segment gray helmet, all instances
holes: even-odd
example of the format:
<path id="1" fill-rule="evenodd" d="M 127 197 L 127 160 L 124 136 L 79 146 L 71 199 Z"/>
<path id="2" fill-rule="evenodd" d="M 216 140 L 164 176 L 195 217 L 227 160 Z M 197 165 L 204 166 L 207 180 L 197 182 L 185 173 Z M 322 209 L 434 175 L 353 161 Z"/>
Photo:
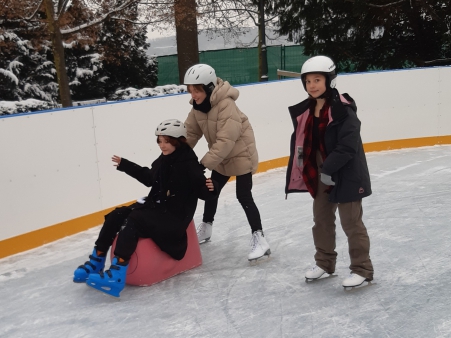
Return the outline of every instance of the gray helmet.
<path id="1" fill-rule="evenodd" d="M 336 67 L 332 59 L 326 56 L 320 56 L 316 56 L 309 59 L 303 64 L 301 71 L 301 77 L 304 88 L 306 91 L 306 81 L 305 79 L 307 74 L 312 73 L 318 73 L 323 74 L 326 78 L 326 89 L 335 88 L 336 84 L 336 79 L 337 75 L 335 71 Z"/>
<path id="2" fill-rule="evenodd" d="M 170 136 L 176 138 L 178 138 L 182 136 L 186 138 L 187 134 L 185 124 L 179 120 L 175 119 L 169 119 L 160 123 L 158 127 L 156 128 L 155 135 L 158 136 Z"/>

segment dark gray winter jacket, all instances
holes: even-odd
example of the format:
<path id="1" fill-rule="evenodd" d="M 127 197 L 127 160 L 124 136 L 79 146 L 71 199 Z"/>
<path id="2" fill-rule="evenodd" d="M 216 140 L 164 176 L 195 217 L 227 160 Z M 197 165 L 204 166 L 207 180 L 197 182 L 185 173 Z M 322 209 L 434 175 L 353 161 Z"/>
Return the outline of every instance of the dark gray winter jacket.
<path id="1" fill-rule="evenodd" d="M 325 143 L 327 155 L 322 167 L 321 172 L 331 176 L 335 184 L 329 196 L 329 201 L 335 203 L 345 203 L 355 201 L 371 195 L 371 187 L 370 178 L 365 155 L 360 134 L 360 121 L 357 116 L 357 108 L 353 99 L 347 94 L 343 94 L 340 98 L 342 103 L 346 109 L 343 112 L 335 111 L 333 107 L 329 108 L 329 123 L 326 129 L 325 136 Z M 296 140 L 296 132 L 298 125 L 298 121 L 304 121 L 302 114 L 309 115 L 310 100 L 307 99 L 294 106 L 288 108 L 294 125 L 294 131 L 291 138 L 290 153 L 290 157 L 287 172 L 286 193 L 297 192 L 308 192 L 300 181 L 295 188 L 290 185 L 294 154 L 295 154 L 295 144 L 302 144 L 303 140 Z M 305 135 L 305 133 L 298 131 L 297 135 Z"/>

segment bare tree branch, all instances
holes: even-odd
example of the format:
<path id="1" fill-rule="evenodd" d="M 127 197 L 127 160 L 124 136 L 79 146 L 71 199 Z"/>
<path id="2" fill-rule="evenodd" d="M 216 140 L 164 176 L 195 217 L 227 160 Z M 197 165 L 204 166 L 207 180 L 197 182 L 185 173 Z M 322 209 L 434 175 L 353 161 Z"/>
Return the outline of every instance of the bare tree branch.
<path id="1" fill-rule="evenodd" d="M 66 35 L 74 33 L 82 30 L 99 24 L 104 21 L 113 14 L 121 11 L 137 3 L 139 3 L 139 0 L 128 0 L 118 7 L 114 8 L 108 12 L 102 15 L 98 18 L 82 25 L 75 27 L 67 29 L 61 29 L 61 33 L 62 35 Z"/>
<path id="2" fill-rule="evenodd" d="M 382 8 L 387 7 L 393 6 L 401 3 L 407 1 L 405 0 L 401 0 L 390 3 L 381 5 L 372 4 L 370 3 L 366 4 L 370 7 Z M 355 2 L 355 0 L 346 0 L 344 1 L 351 2 Z"/>
<path id="3" fill-rule="evenodd" d="M 381 5 L 377 5 L 369 3 L 368 6 L 373 7 L 375 7 L 380 8 L 393 6 L 403 2 L 405 2 L 405 0 L 401 0 L 387 4 Z"/>
<path id="4" fill-rule="evenodd" d="M 34 12 L 28 17 L 27 17 L 23 20 L 31 21 L 36 15 L 41 7 L 44 0 L 40 0 L 40 1 Z"/>

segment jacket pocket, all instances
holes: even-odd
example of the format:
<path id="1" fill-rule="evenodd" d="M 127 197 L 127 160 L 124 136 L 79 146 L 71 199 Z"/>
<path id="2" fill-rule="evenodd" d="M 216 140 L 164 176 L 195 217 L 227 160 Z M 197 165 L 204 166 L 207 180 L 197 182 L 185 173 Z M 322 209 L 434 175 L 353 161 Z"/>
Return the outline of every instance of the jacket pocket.
<path id="1" fill-rule="evenodd" d="M 356 165 L 355 160 L 352 164 L 344 166 L 342 170 L 342 174 L 341 177 L 346 181 L 356 182 L 360 182 L 362 178 L 361 173 L 360 166 Z"/>

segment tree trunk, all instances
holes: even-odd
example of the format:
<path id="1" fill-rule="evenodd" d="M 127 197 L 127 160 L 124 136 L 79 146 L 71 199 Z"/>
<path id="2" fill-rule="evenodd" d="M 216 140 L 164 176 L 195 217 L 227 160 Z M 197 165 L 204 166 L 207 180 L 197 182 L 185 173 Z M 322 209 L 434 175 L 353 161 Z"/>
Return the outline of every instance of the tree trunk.
<path id="1" fill-rule="evenodd" d="M 259 0 L 259 44 L 258 48 L 259 52 L 259 81 L 263 82 L 268 80 L 268 74 L 267 53 L 266 41 L 265 24 L 265 12 L 264 14 L 265 0 Z"/>
<path id="2" fill-rule="evenodd" d="M 175 12 L 175 17 L 176 35 L 178 59 L 179 79 L 180 83 L 182 84 L 184 80 L 184 76 L 189 67 L 195 64 L 199 63 L 198 33 L 197 28 L 197 17 L 196 0 L 175 0 L 174 10 Z"/>
<path id="3" fill-rule="evenodd" d="M 53 0 L 44 0 L 48 24 L 48 29 L 51 37 L 54 60 L 59 88 L 60 99 L 63 107 L 68 107 L 72 106 L 72 101 L 70 93 L 69 83 L 67 74 L 66 69 L 64 51 L 60 29 L 57 21 L 55 21 L 53 2 Z"/>

